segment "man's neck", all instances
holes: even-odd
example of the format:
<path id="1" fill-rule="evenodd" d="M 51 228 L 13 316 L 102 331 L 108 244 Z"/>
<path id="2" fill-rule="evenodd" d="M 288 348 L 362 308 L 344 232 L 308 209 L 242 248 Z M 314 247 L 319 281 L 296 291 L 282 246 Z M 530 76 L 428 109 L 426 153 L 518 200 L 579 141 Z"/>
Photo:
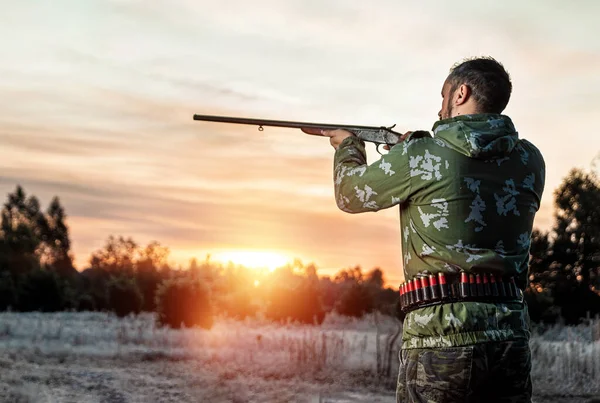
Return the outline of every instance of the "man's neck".
<path id="1" fill-rule="evenodd" d="M 453 117 L 465 115 L 469 115 L 476 114 L 480 113 L 475 106 L 475 105 L 468 104 L 466 105 L 462 105 L 458 107 L 456 107 L 452 116 Z"/>

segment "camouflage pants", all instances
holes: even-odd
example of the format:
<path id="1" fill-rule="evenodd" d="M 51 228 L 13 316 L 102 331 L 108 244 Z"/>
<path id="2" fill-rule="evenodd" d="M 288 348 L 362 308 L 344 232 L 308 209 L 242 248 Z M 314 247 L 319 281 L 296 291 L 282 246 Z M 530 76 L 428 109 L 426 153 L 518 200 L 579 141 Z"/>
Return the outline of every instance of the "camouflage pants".
<path id="1" fill-rule="evenodd" d="M 401 350 L 400 355 L 401 362 L 396 395 L 398 403 L 462 403 L 467 402 L 512 403 L 531 402 L 532 387 L 530 375 L 531 365 L 531 358 L 528 341 L 524 340 L 487 343 L 462 347 Z"/>

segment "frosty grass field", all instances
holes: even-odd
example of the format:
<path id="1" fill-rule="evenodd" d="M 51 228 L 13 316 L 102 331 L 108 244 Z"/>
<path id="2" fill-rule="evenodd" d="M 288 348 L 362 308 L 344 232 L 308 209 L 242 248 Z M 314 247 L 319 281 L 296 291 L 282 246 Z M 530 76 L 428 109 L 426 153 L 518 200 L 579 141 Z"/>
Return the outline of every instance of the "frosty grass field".
<path id="1" fill-rule="evenodd" d="M 320 327 L 293 324 L 279 325 L 257 319 L 242 321 L 219 319 L 211 330 L 191 329 L 176 330 L 157 327 L 152 313 L 120 319 L 107 313 L 7 313 L 0 313 L 0 402 L 337 402 L 395 402 L 394 391 L 398 369 L 397 351 L 400 339 L 396 339 L 392 350 L 387 349 L 398 329 L 398 323 L 391 318 L 369 316 L 357 321 L 330 314 Z M 592 321 L 587 325 L 571 328 L 555 326 L 534 334 L 531 342 L 535 402 L 590 402 L 600 394 L 600 322 Z"/>

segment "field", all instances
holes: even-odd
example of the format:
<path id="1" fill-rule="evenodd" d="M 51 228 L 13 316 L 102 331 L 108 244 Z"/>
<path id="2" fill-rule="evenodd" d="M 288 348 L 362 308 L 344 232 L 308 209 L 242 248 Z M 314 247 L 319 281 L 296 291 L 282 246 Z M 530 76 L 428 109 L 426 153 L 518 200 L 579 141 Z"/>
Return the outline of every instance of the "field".
<path id="1" fill-rule="evenodd" d="M 195 329 L 175 330 L 157 327 L 153 315 L 147 314 L 121 319 L 106 313 L 51 313 L 0 313 L 0 402 L 192 402 L 394 402 L 395 377 L 398 370 L 397 354 L 398 340 L 389 349 L 399 325 L 391 318 L 369 316 L 357 321 L 330 314 L 320 327 L 292 324 L 277 325 L 258 319 L 239 321 L 220 319 L 210 331 Z M 537 331 L 532 339 L 535 402 L 589 402 L 600 393 L 600 323 L 593 322 L 575 328 L 553 327 Z"/>

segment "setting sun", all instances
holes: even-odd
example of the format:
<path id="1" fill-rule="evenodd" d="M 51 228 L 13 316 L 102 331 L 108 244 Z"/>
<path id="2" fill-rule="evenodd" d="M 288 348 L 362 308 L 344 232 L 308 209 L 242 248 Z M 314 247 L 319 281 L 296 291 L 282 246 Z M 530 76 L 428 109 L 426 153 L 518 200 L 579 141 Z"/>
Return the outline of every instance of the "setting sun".
<path id="1" fill-rule="evenodd" d="M 266 268 L 272 271 L 276 268 L 283 266 L 292 261 L 291 258 L 282 253 L 269 251 L 237 250 L 230 251 L 224 251 L 213 254 L 214 259 L 223 263 L 230 263 L 237 264 L 254 269 Z"/>

